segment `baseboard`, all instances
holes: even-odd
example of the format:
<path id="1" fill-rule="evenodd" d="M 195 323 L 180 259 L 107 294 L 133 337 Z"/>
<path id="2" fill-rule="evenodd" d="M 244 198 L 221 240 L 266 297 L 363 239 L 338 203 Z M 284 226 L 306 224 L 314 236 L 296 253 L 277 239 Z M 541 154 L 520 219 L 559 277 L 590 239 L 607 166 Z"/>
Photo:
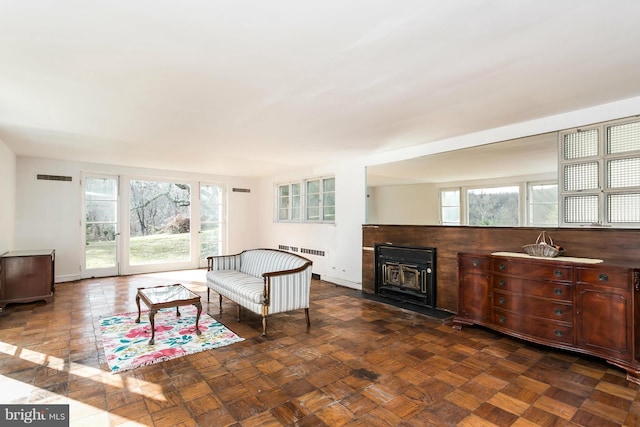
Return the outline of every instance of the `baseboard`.
<path id="1" fill-rule="evenodd" d="M 59 275 L 55 276 L 55 283 L 60 283 L 67 282 L 76 281 L 81 279 L 81 277 L 78 273 L 73 275 Z"/>
<path id="2" fill-rule="evenodd" d="M 321 280 L 335 284 L 345 287 L 358 290 L 361 290 L 362 286 L 361 283 L 354 282 L 334 277 L 330 276 L 323 276 L 322 275 Z"/>

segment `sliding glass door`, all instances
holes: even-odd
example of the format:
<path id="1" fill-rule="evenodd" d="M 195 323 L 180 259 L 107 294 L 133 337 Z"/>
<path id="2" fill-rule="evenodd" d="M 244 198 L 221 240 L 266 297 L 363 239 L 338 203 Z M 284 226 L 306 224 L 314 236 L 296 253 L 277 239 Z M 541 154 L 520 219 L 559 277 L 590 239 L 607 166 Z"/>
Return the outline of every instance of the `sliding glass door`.
<path id="1" fill-rule="evenodd" d="M 81 277 L 98 277 L 197 268 L 206 266 L 206 257 L 223 254 L 226 237 L 226 205 L 224 185 L 199 183 L 195 181 L 152 179 L 91 174 L 87 174 L 83 179 L 83 244 L 84 260 Z"/>

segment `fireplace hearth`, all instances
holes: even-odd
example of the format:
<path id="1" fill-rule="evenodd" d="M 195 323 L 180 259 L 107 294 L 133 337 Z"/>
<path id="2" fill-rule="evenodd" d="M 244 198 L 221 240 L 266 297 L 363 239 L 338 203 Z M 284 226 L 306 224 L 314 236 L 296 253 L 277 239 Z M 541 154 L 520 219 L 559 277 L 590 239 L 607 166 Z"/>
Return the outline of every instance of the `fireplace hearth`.
<path id="1" fill-rule="evenodd" d="M 436 309 L 436 248 L 430 247 L 418 247 L 398 246 L 386 244 L 376 244 L 375 249 L 376 272 L 375 277 L 375 294 L 382 298 L 418 306 L 424 308 Z"/>

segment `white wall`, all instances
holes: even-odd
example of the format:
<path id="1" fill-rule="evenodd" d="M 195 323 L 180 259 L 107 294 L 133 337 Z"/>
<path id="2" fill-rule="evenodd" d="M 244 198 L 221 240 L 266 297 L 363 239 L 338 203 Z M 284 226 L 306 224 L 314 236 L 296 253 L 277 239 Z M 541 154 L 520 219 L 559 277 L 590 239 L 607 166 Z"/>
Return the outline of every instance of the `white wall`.
<path id="1" fill-rule="evenodd" d="M 0 254 L 14 249 L 15 231 L 16 191 L 16 157 L 12 151 L 8 148 L 4 142 L 0 140 L 0 216 Z"/>
<path id="2" fill-rule="evenodd" d="M 56 282 L 75 280 L 80 277 L 80 266 L 82 258 L 82 239 L 80 223 L 82 197 L 80 178 L 82 172 L 100 173 L 141 177 L 182 179 L 213 183 L 223 182 L 227 184 L 228 206 L 228 242 L 227 253 L 233 253 L 246 248 L 256 246 L 258 242 L 258 181 L 254 179 L 225 177 L 210 175 L 201 175 L 183 172 L 153 170 L 25 157 L 17 157 L 16 184 L 17 192 L 20 196 L 16 205 L 15 238 L 16 249 L 43 249 L 50 248 L 56 250 Z M 36 174 L 72 176 L 72 182 L 36 180 Z M 232 192 L 233 187 L 249 189 L 249 193 L 240 193 Z"/>
<path id="3" fill-rule="evenodd" d="M 367 188 L 367 222 L 373 224 L 420 225 L 430 225 L 439 223 L 439 190 L 434 184 L 412 184 L 410 185 L 395 185 L 372 187 Z"/>
<path id="4" fill-rule="evenodd" d="M 363 164 L 345 163 L 310 170 L 298 171 L 266 178 L 261 181 L 260 220 L 260 246 L 276 248 L 280 245 L 284 245 L 325 251 L 325 257 L 306 254 L 300 254 L 314 261 L 313 272 L 320 275 L 322 279 L 345 286 L 359 289 L 361 285 L 361 229 L 365 216 L 364 194 L 365 182 L 365 170 Z M 280 183 L 325 176 L 334 174 L 336 182 L 336 224 L 286 223 L 278 223 L 274 221 L 275 186 Z"/>

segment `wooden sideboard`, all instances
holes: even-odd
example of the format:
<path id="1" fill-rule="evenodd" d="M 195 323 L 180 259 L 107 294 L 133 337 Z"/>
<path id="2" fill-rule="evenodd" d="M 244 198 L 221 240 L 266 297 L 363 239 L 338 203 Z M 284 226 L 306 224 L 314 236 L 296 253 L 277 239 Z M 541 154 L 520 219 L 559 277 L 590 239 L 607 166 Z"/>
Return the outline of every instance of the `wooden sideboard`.
<path id="1" fill-rule="evenodd" d="M 53 301 L 55 269 L 55 250 L 26 250 L 8 252 L 0 256 L 0 311 L 9 303 L 23 303 L 43 300 L 47 303 Z"/>
<path id="2" fill-rule="evenodd" d="M 461 253 L 458 257 L 459 279 L 458 313 L 454 318 L 454 327 L 460 328 L 464 325 L 478 324 L 515 337 L 560 349 L 569 350 L 604 358 L 607 362 L 625 370 L 629 381 L 640 384 L 640 269 L 603 263 L 595 264 L 567 261 L 560 259 L 544 259 Z"/>

